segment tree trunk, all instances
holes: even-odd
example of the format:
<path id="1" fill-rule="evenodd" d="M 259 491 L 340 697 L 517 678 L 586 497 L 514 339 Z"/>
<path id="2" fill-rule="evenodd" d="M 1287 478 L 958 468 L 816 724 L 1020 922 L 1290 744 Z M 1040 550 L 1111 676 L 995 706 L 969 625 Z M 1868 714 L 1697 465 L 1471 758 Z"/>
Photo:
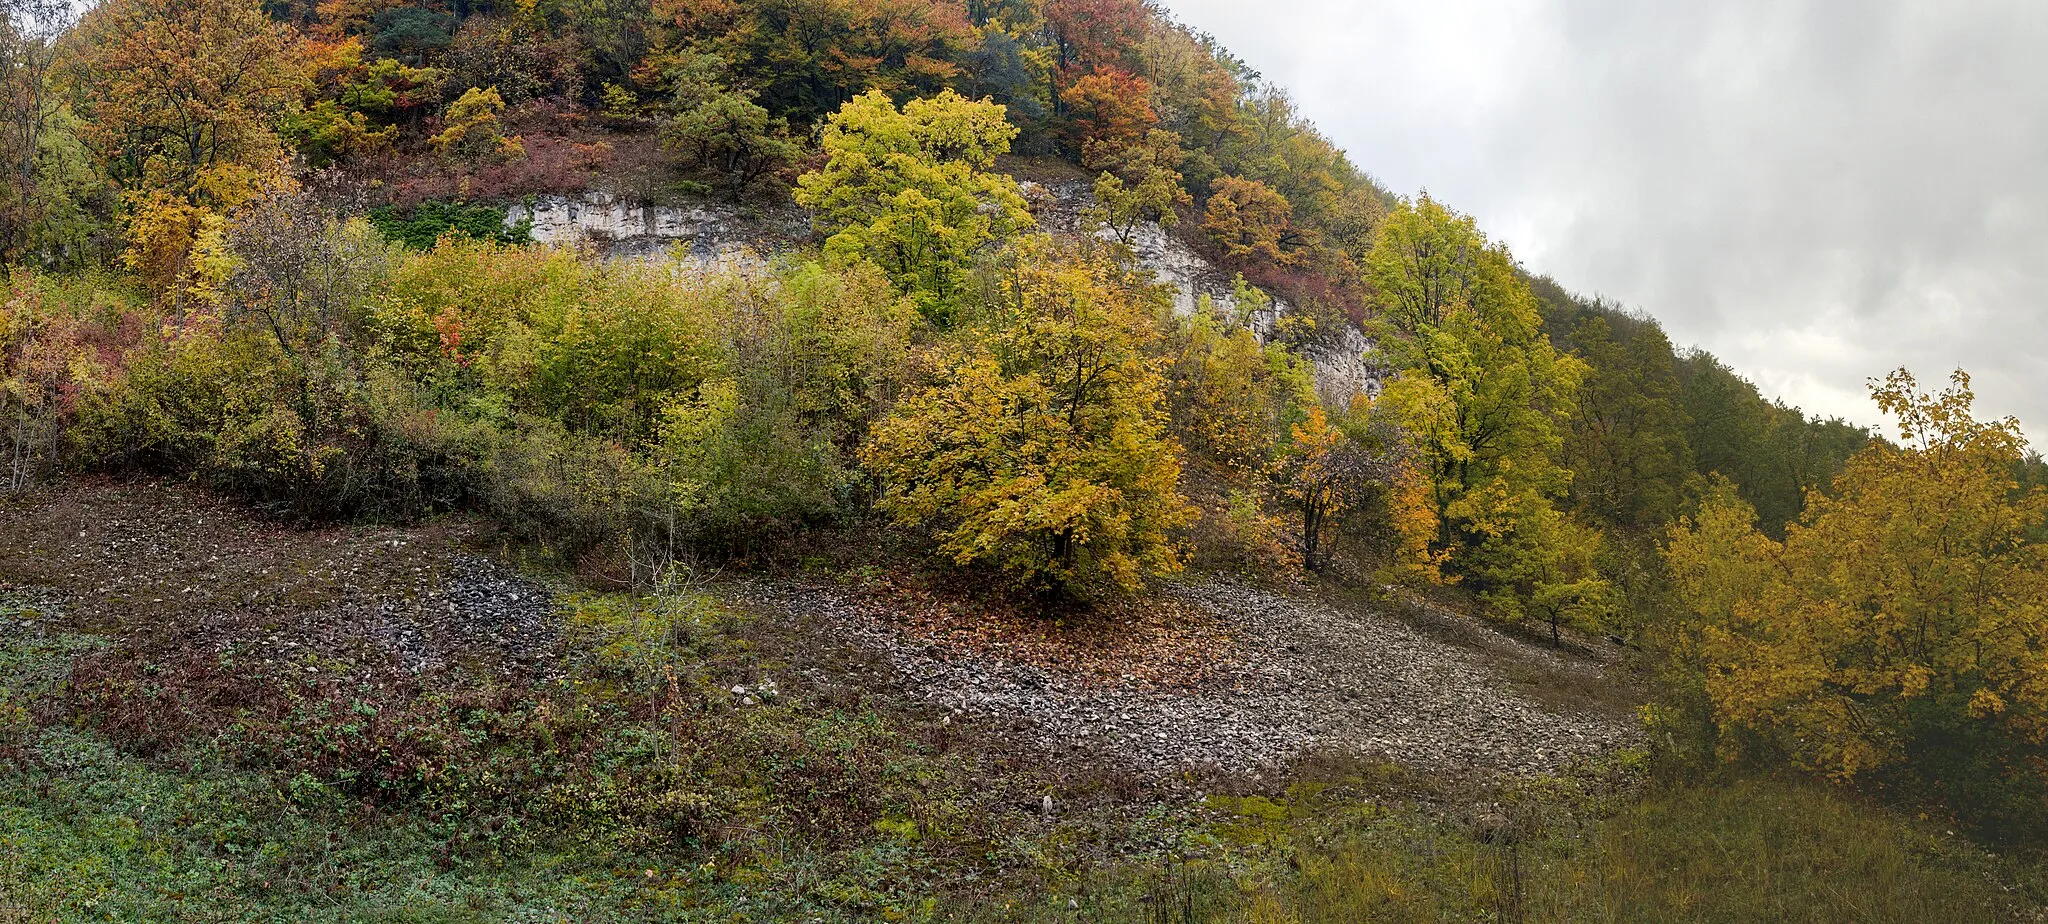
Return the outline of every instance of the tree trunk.
<path id="1" fill-rule="evenodd" d="M 1319 504 L 1312 500 L 1308 500 L 1303 503 L 1304 521 L 1302 548 L 1304 569 L 1312 572 L 1318 570 L 1317 555 L 1319 548 L 1319 536 L 1322 525 L 1322 512 Z"/>

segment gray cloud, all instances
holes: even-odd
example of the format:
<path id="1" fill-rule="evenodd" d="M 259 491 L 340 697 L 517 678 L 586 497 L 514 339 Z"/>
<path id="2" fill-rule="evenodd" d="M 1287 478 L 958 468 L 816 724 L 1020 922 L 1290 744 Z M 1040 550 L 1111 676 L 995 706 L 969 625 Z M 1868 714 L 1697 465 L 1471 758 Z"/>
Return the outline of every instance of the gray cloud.
<path id="1" fill-rule="evenodd" d="M 2048 436 L 2048 53 L 2048 6 L 2037 2 L 1910 2 L 1906 0 L 1722 0 L 1713 4 L 1576 0 L 1243 3 L 1236 0 L 1166 0 L 1179 19 L 1210 32 L 1292 94 L 1360 166 L 1405 194 L 1421 189 L 1474 216 L 1531 268 L 1579 291 L 1605 295 L 1658 316 L 1678 343 L 1706 346 L 1771 393 L 1816 412 L 1876 422 L 1863 382 L 1904 364 L 1931 385 L 1960 365 L 1976 377 L 1980 415 L 2018 414 L 2038 440 Z"/>

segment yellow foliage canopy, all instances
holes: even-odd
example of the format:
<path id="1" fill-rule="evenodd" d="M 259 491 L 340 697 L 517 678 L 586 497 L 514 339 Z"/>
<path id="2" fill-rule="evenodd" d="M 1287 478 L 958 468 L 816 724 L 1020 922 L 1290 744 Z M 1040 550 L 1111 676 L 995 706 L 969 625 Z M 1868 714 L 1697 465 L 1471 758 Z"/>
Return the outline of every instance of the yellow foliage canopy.
<path id="1" fill-rule="evenodd" d="M 2020 489 L 2013 475 L 2025 448 L 2016 420 L 1976 421 L 1968 377 L 1959 371 L 1941 394 L 1920 394 L 1911 375 L 1900 369 L 1872 390 L 1882 410 L 1897 419 L 1902 444 L 1874 443 L 1853 457 L 1828 496 L 1816 494 L 1781 543 L 1756 530 L 1754 512 L 1724 483 L 1698 514 L 1675 529 L 1667 554 L 1682 599 L 1705 620 L 1697 641 L 1717 719 L 1786 751 L 1800 765 L 1844 778 L 1903 759 L 1919 734 L 1974 726 L 2015 743 L 2039 746 L 2048 735 L 2048 491 Z"/>
<path id="2" fill-rule="evenodd" d="M 958 563 L 992 565 L 1034 591 L 1085 591 L 1097 585 L 1131 590 L 1148 574 L 1177 571 L 1181 558 L 1170 534 L 1193 514 L 1177 490 L 1181 449 L 1166 433 L 1163 379 L 1141 348 L 1157 335 L 1147 310 L 1115 265 L 1095 254 L 1060 249 L 1041 238 L 1022 243 L 986 321 L 987 330 L 938 350 L 938 381 L 908 395 L 876 429 L 863 457 L 885 485 L 880 507 L 902 521 L 935 527 L 942 551 Z"/>
<path id="3" fill-rule="evenodd" d="M 924 301 L 927 313 L 943 319 L 963 284 L 975 251 L 1033 223 L 1015 183 L 1007 176 L 988 172 L 997 157 L 1007 152 L 1018 131 L 1005 120 L 1005 107 L 989 101 L 970 101 L 949 90 L 931 98 L 910 101 L 899 110 L 886 95 L 876 90 L 850 101 L 827 121 L 819 141 L 828 161 L 820 168 L 800 176 L 793 199 L 815 213 L 816 227 L 829 235 L 826 252 L 847 259 L 865 259 L 882 268 L 902 289 Z"/>

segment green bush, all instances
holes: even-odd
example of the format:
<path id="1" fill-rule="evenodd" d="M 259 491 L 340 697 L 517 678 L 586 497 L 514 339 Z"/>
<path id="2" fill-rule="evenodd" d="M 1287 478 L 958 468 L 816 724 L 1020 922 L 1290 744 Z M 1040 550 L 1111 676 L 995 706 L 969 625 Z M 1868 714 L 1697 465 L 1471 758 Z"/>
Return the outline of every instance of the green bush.
<path id="1" fill-rule="evenodd" d="M 78 406 L 70 444 L 79 466 L 114 470 L 134 468 L 187 476 L 270 509 L 306 519 L 403 517 L 459 506 L 473 491 L 467 469 L 479 443 L 474 428 L 459 418 L 433 414 L 418 405 L 414 389 L 378 367 L 357 368 L 332 353 L 289 361 L 267 339 L 246 330 L 194 330 L 152 337 L 129 356 L 124 375 L 108 387 L 89 394 Z"/>
<path id="2" fill-rule="evenodd" d="M 876 270 L 795 263 L 747 270 L 598 262 L 570 253 L 450 236 L 422 252 L 395 251 L 369 230 L 282 196 L 238 216 L 230 237 L 237 268 L 213 299 L 167 314 L 125 298 L 88 319 L 68 301 L 23 288 L 0 313 L 0 344 L 60 344 L 60 355 L 9 348 L 9 381 L 23 378 L 32 358 L 40 392 L 10 385 L 9 401 L 33 398 L 35 430 L 18 438 L 52 444 L 60 431 L 73 468 L 179 474 L 299 519 L 404 518 L 450 509 L 477 509 L 566 555 L 620 541 L 656 557 L 689 550 L 747 554 L 760 538 L 838 519 L 860 501 L 862 482 L 850 455 L 903 376 L 915 312 Z"/>
<path id="3" fill-rule="evenodd" d="M 405 211 L 388 205 L 370 210 L 369 220 L 386 239 L 414 250 L 430 250 L 444 237 L 453 236 L 473 240 L 510 244 L 522 244 L 531 242 L 531 219 L 507 226 L 508 209 L 500 206 L 459 202 L 427 201 Z"/>

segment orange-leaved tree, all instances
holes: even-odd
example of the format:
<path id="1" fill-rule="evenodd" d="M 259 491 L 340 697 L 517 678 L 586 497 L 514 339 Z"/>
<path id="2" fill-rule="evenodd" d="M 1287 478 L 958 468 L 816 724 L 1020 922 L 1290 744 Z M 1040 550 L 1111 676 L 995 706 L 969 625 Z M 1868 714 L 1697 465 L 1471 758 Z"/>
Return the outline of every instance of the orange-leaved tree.
<path id="1" fill-rule="evenodd" d="M 1071 121 L 1070 135 L 1075 152 L 1082 155 L 1084 166 L 1099 167 L 1114 159 L 1117 151 L 1142 141 L 1158 120 L 1149 102 L 1152 86 L 1143 78 L 1117 68 L 1098 68 L 1095 72 L 1077 79 L 1061 93 L 1060 98 Z"/>
<path id="2" fill-rule="evenodd" d="M 1305 251 L 1313 242 L 1312 236 L 1293 223 L 1293 207 L 1283 195 L 1259 180 L 1225 176 L 1213 184 L 1201 227 L 1206 234 L 1223 247 L 1227 256 L 1236 260 L 1264 261 L 1278 266 L 1294 266 L 1305 260 Z"/>
<path id="3" fill-rule="evenodd" d="M 1940 394 L 1921 393 L 1911 375 L 1900 369 L 1873 386 L 1873 397 L 1896 422 L 1900 443 L 1874 442 L 1853 456 L 1828 493 L 1813 493 L 1801 518 L 1778 542 L 1757 529 L 1755 513 L 1725 481 L 1673 534 L 1667 555 L 1680 597 L 1698 618 L 1697 653 L 1727 753 L 1780 753 L 1797 765 L 1843 779 L 1910 760 L 1942 763 L 1937 776 L 1965 768 L 2041 776 L 2048 762 L 2048 514 L 2048 491 L 2015 481 L 2026 447 L 2016 420 L 1978 421 L 1967 375 L 1958 371 Z"/>

